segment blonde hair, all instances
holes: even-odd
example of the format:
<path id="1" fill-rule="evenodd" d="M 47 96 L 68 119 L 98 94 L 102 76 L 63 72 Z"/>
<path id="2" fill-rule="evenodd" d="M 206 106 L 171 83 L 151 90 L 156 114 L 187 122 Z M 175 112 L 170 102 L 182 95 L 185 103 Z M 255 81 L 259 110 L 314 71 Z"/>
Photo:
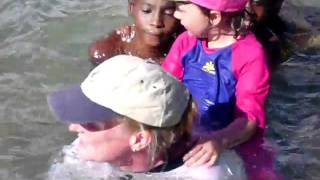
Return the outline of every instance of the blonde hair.
<path id="1" fill-rule="evenodd" d="M 197 107 L 194 101 L 190 98 L 188 105 L 178 124 L 174 126 L 170 127 L 156 127 L 143 124 L 129 118 L 125 118 L 129 128 L 134 132 L 145 130 L 152 132 L 152 140 L 149 146 L 149 164 L 151 168 L 156 157 L 160 154 L 164 156 L 165 160 L 167 160 L 167 152 L 172 145 L 182 138 L 188 138 L 191 136 L 192 128 L 192 123 L 195 118 L 197 114 Z"/>

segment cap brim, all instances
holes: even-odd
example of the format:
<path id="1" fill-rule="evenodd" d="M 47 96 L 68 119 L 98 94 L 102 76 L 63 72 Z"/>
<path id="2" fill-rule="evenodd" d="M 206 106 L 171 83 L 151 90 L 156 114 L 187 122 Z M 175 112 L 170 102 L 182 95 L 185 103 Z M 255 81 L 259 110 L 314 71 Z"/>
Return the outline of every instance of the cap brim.
<path id="1" fill-rule="evenodd" d="M 59 91 L 54 92 L 47 97 L 48 104 L 51 110 L 54 114 L 58 120 L 68 123 L 76 123 L 81 124 L 85 123 L 98 122 L 110 120 L 114 119 L 115 117 L 119 115 L 110 109 L 95 103 L 86 97 L 83 93 L 81 89 L 80 85 L 76 85 Z"/>

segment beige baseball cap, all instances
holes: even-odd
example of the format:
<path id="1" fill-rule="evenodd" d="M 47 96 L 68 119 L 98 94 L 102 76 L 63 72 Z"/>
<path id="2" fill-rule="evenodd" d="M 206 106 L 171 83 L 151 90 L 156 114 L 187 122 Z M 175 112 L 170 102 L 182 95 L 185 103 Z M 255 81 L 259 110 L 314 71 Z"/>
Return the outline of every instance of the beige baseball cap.
<path id="1" fill-rule="evenodd" d="M 157 127 L 168 127 L 176 125 L 180 120 L 188 104 L 190 96 L 188 91 L 181 82 L 166 72 L 157 64 L 151 61 L 142 59 L 134 56 L 124 55 L 119 55 L 105 61 L 91 71 L 85 80 L 79 85 L 55 92 L 48 96 L 48 102 L 51 109 L 58 118 L 64 122 L 79 123 L 87 123 L 101 121 L 105 121 L 112 118 L 115 113 L 125 116 L 144 124 Z"/>

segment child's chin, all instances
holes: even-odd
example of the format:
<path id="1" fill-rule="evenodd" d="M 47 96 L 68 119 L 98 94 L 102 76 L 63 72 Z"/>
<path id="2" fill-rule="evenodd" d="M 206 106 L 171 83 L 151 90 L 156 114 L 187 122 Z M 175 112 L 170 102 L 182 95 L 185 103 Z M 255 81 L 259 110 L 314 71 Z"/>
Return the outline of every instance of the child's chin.
<path id="1" fill-rule="evenodd" d="M 208 36 L 208 35 L 204 33 L 200 34 L 202 33 L 194 33 L 190 31 L 187 31 L 190 36 L 194 36 L 198 38 L 207 38 Z"/>

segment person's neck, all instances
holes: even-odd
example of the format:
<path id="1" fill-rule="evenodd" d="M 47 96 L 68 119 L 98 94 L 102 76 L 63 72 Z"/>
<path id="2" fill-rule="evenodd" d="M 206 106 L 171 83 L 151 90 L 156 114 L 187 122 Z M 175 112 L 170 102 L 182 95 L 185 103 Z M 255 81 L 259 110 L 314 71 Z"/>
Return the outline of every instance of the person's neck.
<path id="1" fill-rule="evenodd" d="M 221 48 L 226 47 L 236 42 L 236 40 L 234 36 L 234 31 L 230 30 L 231 29 L 226 30 L 222 30 L 220 29 L 218 30 L 212 30 L 208 33 L 207 46 L 209 48 Z"/>
<path id="2" fill-rule="evenodd" d="M 139 38 L 134 38 L 130 46 L 132 47 L 128 48 L 133 50 L 132 55 L 134 55 L 138 56 L 142 58 L 150 58 L 154 60 L 158 63 L 161 63 L 164 58 L 165 57 L 168 50 L 167 46 L 168 47 L 169 47 L 166 43 L 162 45 L 154 46 L 149 45 L 142 42 L 142 40 L 137 39 Z"/>
<path id="3" fill-rule="evenodd" d="M 120 169 L 124 171 L 137 172 L 147 172 L 154 168 L 163 164 L 164 164 L 164 161 L 162 157 L 160 156 L 156 157 L 154 161 L 155 162 L 151 162 L 151 158 L 150 160 L 149 157 L 147 150 L 143 150 L 145 151 L 134 152 L 136 153 L 132 154 L 130 161 L 131 161 L 130 164 L 127 164 L 123 166 L 120 166 Z"/>

